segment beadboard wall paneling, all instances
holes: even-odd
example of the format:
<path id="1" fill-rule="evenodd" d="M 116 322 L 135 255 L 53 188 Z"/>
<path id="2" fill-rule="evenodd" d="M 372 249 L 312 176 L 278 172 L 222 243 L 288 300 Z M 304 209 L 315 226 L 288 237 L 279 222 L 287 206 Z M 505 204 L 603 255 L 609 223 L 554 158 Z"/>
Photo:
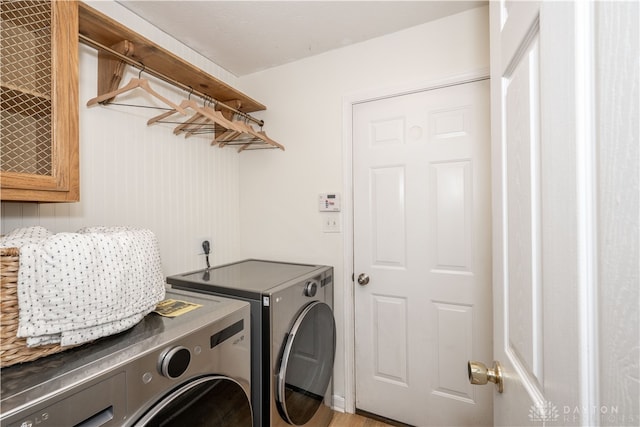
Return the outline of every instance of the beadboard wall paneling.
<path id="1" fill-rule="evenodd" d="M 173 135 L 173 124 L 146 125 L 147 119 L 163 111 L 144 108 L 121 106 L 102 106 L 86 107 L 86 102 L 97 94 L 97 51 L 82 44 L 80 50 L 80 175 L 81 199 L 79 203 L 59 204 L 42 204 L 3 202 L 1 216 L 2 234 L 19 227 L 40 225 L 54 232 L 75 231 L 85 226 L 102 225 L 127 225 L 152 229 L 159 239 L 164 273 L 168 275 L 203 268 L 205 263 L 200 244 L 203 238 L 211 239 L 213 251 L 210 260 L 212 265 L 238 260 L 239 253 L 239 155 L 232 149 L 220 149 L 210 145 L 211 138 L 205 136 L 186 138 Z M 96 8 L 158 43 L 218 78 L 232 84 L 228 73 L 113 2 L 90 2 Z M 177 103 L 188 95 L 184 92 L 143 73 L 142 77 L 148 78 L 156 91 Z M 140 89 L 117 98 L 117 102 L 166 107 Z M 139 74 L 137 70 L 128 66 L 122 84 Z"/>

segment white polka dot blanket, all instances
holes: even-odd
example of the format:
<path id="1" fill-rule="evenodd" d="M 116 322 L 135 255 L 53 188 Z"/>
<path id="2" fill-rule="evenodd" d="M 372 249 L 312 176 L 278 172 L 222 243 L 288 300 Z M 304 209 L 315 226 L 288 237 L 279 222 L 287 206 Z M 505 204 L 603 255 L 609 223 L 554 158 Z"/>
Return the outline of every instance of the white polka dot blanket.
<path id="1" fill-rule="evenodd" d="M 18 247 L 20 251 L 20 263 L 18 277 L 19 326 L 17 336 L 26 338 L 28 347 L 56 343 L 63 346 L 80 344 L 123 331 L 135 325 L 164 298 L 165 288 L 157 239 L 150 230 L 127 227 L 95 227 L 85 228 L 75 233 L 52 233 L 42 227 L 29 227 L 15 230 L 0 239 L 0 247 Z"/>

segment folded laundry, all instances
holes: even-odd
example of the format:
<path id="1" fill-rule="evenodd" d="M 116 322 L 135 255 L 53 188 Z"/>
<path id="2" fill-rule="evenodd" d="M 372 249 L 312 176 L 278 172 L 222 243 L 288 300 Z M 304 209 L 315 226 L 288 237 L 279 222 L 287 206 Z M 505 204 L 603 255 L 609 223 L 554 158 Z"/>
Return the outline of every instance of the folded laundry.
<path id="1" fill-rule="evenodd" d="M 18 276 L 19 325 L 17 335 L 26 338 L 28 347 L 54 343 L 64 346 L 80 344 L 123 331 L 135 325 L 164 298 L 164 277 L 162 273 L 158 243 L 154 234 L 149 230 L 126 227 L 93 227 L 80 230 L 76 233 L 51 233 L 41 227 L 15 230 L 0 240 L 0 246 L 14 246 L 20 248 L 20 264 Z"/>
<path id="2" fill-rule="evenodd" d="M 45 228 L 40 226 L 33 226 L 31 227 L 25 227 L 16 229 L 1 238 L 0 239 L 0 247 L 13 247 L 20 248 L 28 244 L 41 242 L 47 238 L 53 235 L 53 233 Z"/>

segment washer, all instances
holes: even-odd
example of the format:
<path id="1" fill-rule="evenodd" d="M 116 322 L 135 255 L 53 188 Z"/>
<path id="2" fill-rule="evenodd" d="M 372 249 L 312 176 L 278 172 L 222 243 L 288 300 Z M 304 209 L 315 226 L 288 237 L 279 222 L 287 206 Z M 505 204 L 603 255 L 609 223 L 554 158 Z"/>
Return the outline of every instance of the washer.
<path id="1" fill-rule="evenodd" d="M 303 426 L 328 426 L 332 417 L 331 405 L 333 364 L 335 356 L 336 333 L 333 312 L 333 268 L 328 266 L 287 263 L 263 260 L 250 259 L 199 271 L 168 277 L 167 282 L 175 288 L 192 290 L 246 301 L 251 304 L 252 349 L 252 389 L 251 398 L 254 411 L 254 427 L 272 427 L 292 425 Z"/>
<path id="2" fill-rule="evenodd" d="M 73 349 L 31 362 L 2 369 L 0 425 L 10 427 L 40 426 L 187 426 L 252 426 L 252 413 L 250 403 L 250 305 L 242 301 L 167 289 L 166 298 L 201 304 L 199 308 L 174 318 L 168 318 L 152 313 L 128 331 Z"/>

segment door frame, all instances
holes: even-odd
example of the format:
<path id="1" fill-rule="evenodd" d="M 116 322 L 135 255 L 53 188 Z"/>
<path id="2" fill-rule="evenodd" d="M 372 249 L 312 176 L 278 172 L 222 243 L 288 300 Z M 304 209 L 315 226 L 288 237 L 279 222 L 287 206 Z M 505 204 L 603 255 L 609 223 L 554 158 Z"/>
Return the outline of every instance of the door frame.
<path id="1" fill-rule="evenodd" d="M 355 413 L 356 391 L 355 360 L 355 290 L 353 285 L 354 263 L 353 176 L 353 108 L 355 104 L 431 90 L 488 79 L 490 75 L 489 68 L 486 67 L 464 73 L 454 74 L 441 78 L 383 88 L 375 88 L 343 96 L 343 132 L 342 136 L 343 144 L 343 194 L 342 201 L 343 223 L 343 256 L 344 310 L 344 399 L 338 396 L 333 396 L 333 408 L 349 413 Z"/>

